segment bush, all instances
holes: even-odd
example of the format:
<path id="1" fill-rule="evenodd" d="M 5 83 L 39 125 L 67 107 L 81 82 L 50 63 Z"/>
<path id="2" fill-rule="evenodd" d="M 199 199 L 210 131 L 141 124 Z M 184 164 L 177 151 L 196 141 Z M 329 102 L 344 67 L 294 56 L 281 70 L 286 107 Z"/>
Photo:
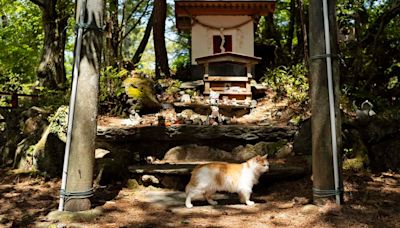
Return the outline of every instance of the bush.
<path id="1" fill-rule="evenodd" d="M 307 71 L 303 64 L 298 64 L 290 67 L 282 66 L 272 69 L 267 69 L 267 71 L 263 77 L 260 80 L 263 84 L 271 88 L 280 95 L 286 97 L 291 100 L 295 102 L 299 102 L 304 103 L 309 100 L 309 93 L 308 95 L 309 88 L 309 84 L 307 76 Z"/>

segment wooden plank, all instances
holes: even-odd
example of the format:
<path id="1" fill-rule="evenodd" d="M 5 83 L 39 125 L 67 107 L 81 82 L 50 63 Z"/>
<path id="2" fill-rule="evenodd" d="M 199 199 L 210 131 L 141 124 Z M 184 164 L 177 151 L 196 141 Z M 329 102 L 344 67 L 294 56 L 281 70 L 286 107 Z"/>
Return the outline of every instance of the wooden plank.
<path id="1" fill-rule="evenodd" d="M 195 107 L 202 108 L 210 108 L 211 105 L 209 104 L 191 103 L 176 102 L 172 104 L 176 107 L 191 108 L 197 108 Z M 230 110 L 239 109 L 243 109 L 248 108 L 251 106 L 249 105 L 241 105 L 243 104 L 234 105 L 220 104 L 217 106 L 221 109 L 232 109 Z"/>
<path id="2" fill-rule="evenodd" d="M 248 82 L 249 80 L 250 79 L 246 76 L 208 76 L 208 78 L 203 80 L 206 82 L 219 81 L 224 81 L 241 82 Z"/>
<path id="3" fill-rule="evenodd" d="M 252 95 L 252 93 L 250 92 L 239 92 L 223 91 L 215 91 L 222 95 Z M 205 95 L 209 95 L 211 93 L 209 92 L 204 92 Z"/>

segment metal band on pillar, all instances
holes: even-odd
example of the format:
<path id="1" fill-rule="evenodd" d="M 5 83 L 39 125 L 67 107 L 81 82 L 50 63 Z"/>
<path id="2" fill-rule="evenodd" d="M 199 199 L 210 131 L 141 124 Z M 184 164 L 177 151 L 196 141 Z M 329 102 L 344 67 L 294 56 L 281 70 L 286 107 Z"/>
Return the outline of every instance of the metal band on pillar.
<path id="1" fill-rule="evenodd" d="M 313 190 L 313 196 L 316 198 L 326 198 L 339 195 L 340 196 L 343 191 L 343 189 L 336 190 L 332 189 L 327 190 L 319 189 L 314 187 Z"/>
<path id="2" fill-rule="evenodd" d="M 61 190 L 60 194 L 68 201 L 70 199 L 80 199 L 92 197 L 94 194 L 93 188 L 92 188 L 85 191 L 75 192 L 68 192 L 64 190 Z"/>

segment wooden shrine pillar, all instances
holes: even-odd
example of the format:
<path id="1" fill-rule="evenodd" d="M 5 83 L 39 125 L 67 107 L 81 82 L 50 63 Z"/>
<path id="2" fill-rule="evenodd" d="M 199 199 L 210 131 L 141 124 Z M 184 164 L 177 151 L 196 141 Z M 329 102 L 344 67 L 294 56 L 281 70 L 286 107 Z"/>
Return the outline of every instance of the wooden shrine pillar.
<path id="1" fill-rule="evenodd" d="M 328 200 L 334 199 L 336 194 L 334 180 L 333 157 L 330 117 L 328 90 L 327 69 L 327 59 L 325 43 L 323 9 L 322 0 L 311 0 L 309 8 L 310 22 L 310 64 L 311 104 L 311 109 L 312 115 L 311 119 L 312 137 L 312 159 L 313 183 L 314 203 L 321 204 Z M 332 71 L 334 99 L 336 134 L 338 153 L 338 160 L 340 161 L 341 155 L 341 123 L 339 103 L 340 94 L 339 73 L 339 67 L 337 55 L 337 32 L 335 12 L 335 0 L 328 0 L 328 6 L 330 38 L 332 66 Z M 341 161 L 339 163 L 339 172 L 341 169 Z M 339 185 L 343 186 L 341 180 Z"/>
<path id="2" fill-rule="evenodd" d="M 64 209 L 66 211 L 79 211 L 91 209 L 91 203 L 89 199 L 93 191 L 93 171 L 95 159 L 94 157 L 95 149 L 95 140 L 97 129 L 97 110 L 99 85 L 100 65 L 102 41 L 103 13 L 104 4 L 103 0 L 78 0 L 76 9 L 77 15 L 76 21 L 79 21 L 80 13 L 82 7 L 86 7 L 86 12 L 84 18 L 85 25 L 77 25 L 85 28 L 85 32 L 83 36 L 82 45 L 80 56 L 81 60 L 79 66 L 79 75 L 77 83 L 76 101 L 73 116 L 74 114 L 68 169 L 68 174 L 66 182 L 66 199 Z"/>

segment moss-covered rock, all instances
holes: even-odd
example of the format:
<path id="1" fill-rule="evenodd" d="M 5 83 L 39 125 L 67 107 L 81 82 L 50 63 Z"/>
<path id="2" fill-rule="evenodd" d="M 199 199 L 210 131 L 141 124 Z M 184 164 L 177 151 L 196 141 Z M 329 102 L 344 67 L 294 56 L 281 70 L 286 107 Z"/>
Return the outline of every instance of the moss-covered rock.
<path id="1" fill-rule="evenodd" d="M 36 144 L 33 149 L 28 155 L 31 154 L 33 159 L 32 158 L 32 162 L 33 168 L 50 176 L 57 176 L 61 175 L 62 168 L 63 164 L 66 136 L 68 119 L 68 106 L 61 106 L 55 113 L 54 115 L 49 118 L 50 124 L 43 133 L 41 138 Z"/>
<path id="2" fill-rule="evenodd" d="M 364 164 L 368 163 L 368 157 L 366 156 L 357 156 L 357 157 L 349 159 L 344 160 L 343 165 L 343 169 L 345 170 L 360 171 L 364 170 L 366 165 Z"/>
<path id="3" fill-rule="evenodd" d="M 155 95 L 154 83 L 151 79 L 140 77 L 131 77 L 124 80 L 123 84 L 125 88 L 125 92 L 129 98 L 129 101 L 133 107 L 132 108 L 136 110 L 140 110 L 144 112 L 152 112 L 160 110 L 161 106 L 157 99 Z"/>
<path id="4" fill-rule="evenodd" d="M 101 207 L 97 207 L 91 210 L 75 212 L 63 211 L 55 211 L 51 212 L 47 215 L 47 219 L 50 221 L 66 223 L 77 222 L 88 222 L 92 221 L 97 218 L 103 214 L 103 211 Z"/>
<path id="5" fill-rule="evenodd" d="M 126 185 L 128 189 L 134 190 L 140 188 L 141 185 L 140 185 L 136 179 L 128 179 L 127 183 Z"/>

